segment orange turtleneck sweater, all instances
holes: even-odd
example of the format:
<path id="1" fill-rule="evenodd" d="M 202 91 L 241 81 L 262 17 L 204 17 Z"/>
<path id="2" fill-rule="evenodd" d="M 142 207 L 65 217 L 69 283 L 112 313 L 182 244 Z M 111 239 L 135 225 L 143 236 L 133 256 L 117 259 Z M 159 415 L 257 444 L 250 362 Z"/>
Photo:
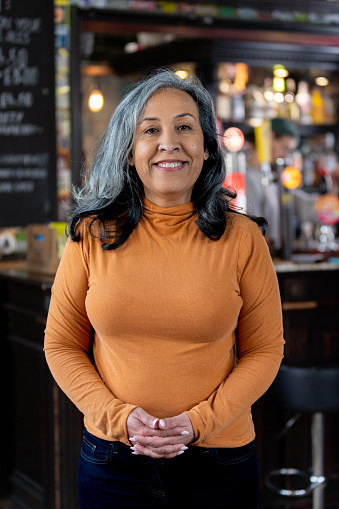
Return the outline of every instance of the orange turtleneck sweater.
<path id="1" fill-rule="evenodd" d="M 212 241 L 205 237 L 195 224 L 196 218 L 192 203 L 169 208 L 162 208 L 145 199 L 144 213 L 137 227 L 123 246 L 113 251 L 103 250 L 99 241 L 89 235 L 85 220 L 81 227 L 81 242 L 68 241 L 54 282 L 45 338 L 45 351 L 48 364 L 58 384 L 84 415 L 85 426 L 92 434 L 107 440 L 119 440 L 129 445 L 125 420 L 136 405 L 158 418 L 170 417 L 186 411 L 191 419 L 195 434 L 195 445 L 207 447 L 235 447 L 244 445 L 255 438 L 250 406 L 268 389 L 276 374 L 283 356 L 283 336 L 280 298 L 276 276 L 266 243 L 256 223 L 241 215 L 229 213 L 226 230 L 220 241 Z M 92 341 L 94 364 L 88 359 Z"/>

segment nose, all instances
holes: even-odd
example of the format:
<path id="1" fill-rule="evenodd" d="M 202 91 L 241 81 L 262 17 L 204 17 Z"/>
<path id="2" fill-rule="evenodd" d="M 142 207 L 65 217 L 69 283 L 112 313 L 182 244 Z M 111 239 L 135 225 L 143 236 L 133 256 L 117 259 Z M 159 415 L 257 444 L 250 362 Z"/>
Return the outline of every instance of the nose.
<path id="1" fill-rule="evenodd" d="M 180 144 L 176 134 L 173 130 L 169 129 L 164 129 L 161 134 L 160 138 L 159 139 L 159 145 L 158 147 L 159 151 L 166 152 L 170 153 L 178 151 L 180 147 Z"/>

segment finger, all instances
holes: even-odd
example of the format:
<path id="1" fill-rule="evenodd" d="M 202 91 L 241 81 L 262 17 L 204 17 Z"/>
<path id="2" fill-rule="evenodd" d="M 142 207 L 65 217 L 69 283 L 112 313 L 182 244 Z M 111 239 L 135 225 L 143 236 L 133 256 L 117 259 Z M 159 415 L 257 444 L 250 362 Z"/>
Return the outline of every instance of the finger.
<path id="1" fill-rule="evenodd" d="M 151 436 L 154 428 L 158 428 L 158 419 L 152 416 L 139 407 L 136 407 L 129 415 L 127 419 L 126 424 L 129 436 L 132 437 L 136 434 L 147 434 Z"/>
<path id="2" fill-rule="evenodd" d="M 194 439 L 194 432 L 192 424 L 190 418 L 188 414 L 184 412 L 180 415 L 165 419 L 161 419 L 159 422 L 159 428 L 165 432 L 169 435 L 173 429 L 177 432 L 177 430 L 181 430 L 180 433 L 183 441 L 186 445 L 191 443 Z M 177 427 L 171 427 L 175 425 Z"/>
<path id="3" fill-rule="evenodd" d="M 164 447 L 160 449 L 154 449 L 150 447 L 145 447 L 139 444 L 137 444 L 131 448 L 133 454 L 140 455 L 145 455 L 156 459 L 163 458 L 171 458 L 183 454 L 187 448 L 185 445 L 181 447 L 174 445 L 169 445 Z"/>
<path id="4" fill-rule="evenodd" d="M 158 429 L 154 430 L 141 430 L 131 438 L 135 438 L 138 436 L 159 437 L 163 438 L 172 437 L 177 437 L 179 440 L 188 435 L 191 433 L 187 430 L 185 430 L 181 427 L 176 427 L 178 428 L 174 428 L 162 430 Z"/>
<path id="5" fill-rule="evenodd" d="M 141 435 L 137 435 L 131 439 L 130 437 L 130 442 L 134 445 L 140 445 L 144 447 L 149 447 L 157 449 L 162 448 L 166 446 L 179 446 L 179 448 L 185 445 L 182 436 L 174 437 L 155 437 L 157 436 L 150 437 Z"/>

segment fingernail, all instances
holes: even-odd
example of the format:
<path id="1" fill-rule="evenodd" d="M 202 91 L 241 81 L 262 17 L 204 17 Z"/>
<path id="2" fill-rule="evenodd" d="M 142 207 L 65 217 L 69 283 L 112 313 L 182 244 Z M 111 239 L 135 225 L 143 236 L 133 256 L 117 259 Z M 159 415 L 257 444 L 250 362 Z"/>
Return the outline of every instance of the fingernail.
<path id="1" fill-rule="evenodd" d="M 180 455 L 184 453 L 184 452 L 185 451 L 181 450 L 176 454 L 179 455 Z"/>
<path id="2" fill-rule="evenodd" d="M 135 451 L 136 450 L 135 447 L 130 447 L 130 450 Z"/>
<path id="3" fill-rule="evenodd" d="M 157 425 L 158 421 L 158 419 L 155 419 L 152 423 L 152 428 L 153 428 Z"/>
<path id="4" fill-rule="evenodd" d="M 165 427 L 165 421 L 164 420 L 160 420 L 159 422 L 161 426 L 161 427 Z"/>
<path id="5" fill-rule="evenodd" d="M 181 451 L 184 451 L 188 449 L 188 447 L 184 446 L 182 448 L 181 446 Z"/>
<path id="6" fill-rule="evenodd" d="M 135 451 L 133 451 L 132 454 L 135 455 L 139 455 L 139 453 Z"/>
<path id="7" fill-rule="evenodd" d="M 182 430 L 181 435 L 186 435 L 190 433 L 187 431 L 183 431 Z"/>
<path id="8" fill-rule="evenodd" d="M 132 441 L 136 441 L 136 439 L 134 438 L 129 438 L 129 441 L 134 442 Z"/>

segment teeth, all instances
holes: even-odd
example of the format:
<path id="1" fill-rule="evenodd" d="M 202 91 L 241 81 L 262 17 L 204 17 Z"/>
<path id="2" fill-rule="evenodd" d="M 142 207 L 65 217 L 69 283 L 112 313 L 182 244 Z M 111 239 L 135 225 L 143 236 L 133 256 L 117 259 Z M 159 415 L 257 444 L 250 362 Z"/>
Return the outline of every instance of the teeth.
<path id="1" fill-rule="evenodd" d="M 175 162 L 171 163 L 161 163 L 157 165 L 164 168 L 172 168 L 177 167 L 182 165 L 184 163 L 178 162 Z"/>

